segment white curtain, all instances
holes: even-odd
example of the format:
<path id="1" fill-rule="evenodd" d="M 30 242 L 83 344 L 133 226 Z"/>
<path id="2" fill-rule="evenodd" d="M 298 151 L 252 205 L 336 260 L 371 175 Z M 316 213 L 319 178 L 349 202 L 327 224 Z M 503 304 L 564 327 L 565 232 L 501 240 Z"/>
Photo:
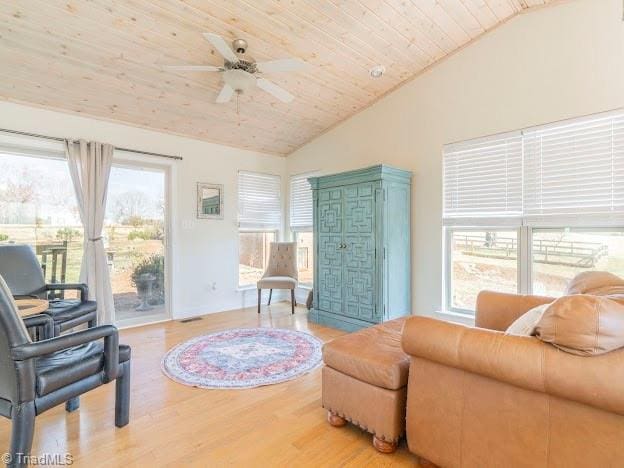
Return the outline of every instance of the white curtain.
<path id="1" fill-rule="evenodd" d="M 108 182 L 113 158 L 113 146 L 96 142 L 65 140 L 66 153 L 78 205 L 80 216 L 84 229 L 84 250 L 80 274 L 80 282 L 87 284 L 89 289 L 89 299 L 97 301 L 98 324 L 111 324 L 114 320 L 114 305 L 107 258 L 102 237 L 102 232 L 106 207 Z"/>

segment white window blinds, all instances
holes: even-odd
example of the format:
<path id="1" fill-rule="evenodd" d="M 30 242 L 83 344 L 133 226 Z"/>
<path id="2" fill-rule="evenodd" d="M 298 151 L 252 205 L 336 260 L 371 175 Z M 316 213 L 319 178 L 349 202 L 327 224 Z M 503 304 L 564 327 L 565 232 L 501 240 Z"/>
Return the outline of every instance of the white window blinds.
<path id="1" fill-rule="evenodd" d="M 521 132 L 499 135 L 445 146 L 443 154 L 444 220 L 450 223 L 463 218 L 519 217 L 527 224 L 547 218 L 582 215 L 624 215 L 624 111 L 618 111 L 527 129 Z"/>
<path id="2" fill-rule="evenodd" d="M 524 149 L 525 171 L 524 190 L 525 194 L 524 211 L 526 216 L 592 214 L 609 214 L 624 211 L 624 113 L 616 114 L 597 116 L 542 127 L 524 132 Z"/>
<path id="3" fill-rule="evenodd" d="M 520 216 L 522 209 L 522 148 L 521 133 L 516 133 L 501 135 L 445 146 L 443 156 L 444 218 Z"/>
<path id="4" fill-rule="evenodd" d="M 281 229 L 281 180 L 279 176 L 266 174 L 243 171 L 239 171 L 238 176 L 238 201 L 239 227 L 245 229 L 276 230 Z"/>
<path id="5" fill-rule="evenodd" d="M 311 229 L 313 225 L 313 210 L 312 191 L 309 183 L 307 179 L 313 175 L 309 173 L 293 176 L 290 180 L 290 226 L 292 230 L 304 230 Z"/>

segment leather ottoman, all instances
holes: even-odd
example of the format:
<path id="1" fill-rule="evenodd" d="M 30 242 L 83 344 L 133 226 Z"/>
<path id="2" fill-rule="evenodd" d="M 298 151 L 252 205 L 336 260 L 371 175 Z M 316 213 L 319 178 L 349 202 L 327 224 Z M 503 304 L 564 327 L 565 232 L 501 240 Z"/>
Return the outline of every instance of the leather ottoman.
<path id="1" fill-rule="evenodd" d="M 322 371 L 322 404 L 328 411 L 328 422 L 335 427 L 343 426 L 348 421 L 373 434 L 373 444 L 379 452 L 389 453 L 393 452 L 405 430 L 406 388 L 408 377 L 409 359 L 401 347 L 401 332 L 406 318 L 400 318 L 340 337 L 324 345 L 323 350 L 323 360 L 325 365 Z"/>

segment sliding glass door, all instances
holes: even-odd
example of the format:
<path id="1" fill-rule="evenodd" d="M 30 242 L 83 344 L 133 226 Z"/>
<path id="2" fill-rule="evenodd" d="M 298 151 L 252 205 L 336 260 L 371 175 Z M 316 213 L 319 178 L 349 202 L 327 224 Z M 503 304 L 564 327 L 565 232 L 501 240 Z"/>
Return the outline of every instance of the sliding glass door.
<path id="1" fill-rule="evenodd" d="M 116 162 L 111 171 L 109 183 L 107 207 L 103 234 L 111 278 L 117 324 L 122 325 L 142 324 L 168 318 L 168 277 L 166 273 L 168 264 L 167 245 L 168 220 L 167 205 L 168 168 L 134 163 L 124 163 Z"/>

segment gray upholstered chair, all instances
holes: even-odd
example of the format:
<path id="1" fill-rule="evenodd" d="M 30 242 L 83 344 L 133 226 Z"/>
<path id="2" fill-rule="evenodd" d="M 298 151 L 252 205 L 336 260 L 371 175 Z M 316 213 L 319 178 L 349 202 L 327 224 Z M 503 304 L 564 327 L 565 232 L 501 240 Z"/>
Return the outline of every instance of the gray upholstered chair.
<path id="1" fill-rule="evenodd" d="M 88 300 L 88 290 L 86 284 L 64 284 L 58 283 L 46 284 L 41 266 L 32 248 L 28 245 L 9 244 L 0 246 L 0 273 L 4 278 L 14 297 L 37 297 L 46 299 L 49 292 L 61 290 L 76 290 L 80 292 L 80 299 L 51 299 L 49 308 L 45 313 L 54 318 L 55 334 L 59 334 L 82 324 L 87 323 L 90 328 L 97 324 L 97 302 Z"/>
<path id="2" fill-rule="evenodd" d="M 257 284 L 258 294 L 258 312 L 260 314 L 262 289 L 270 289 L 269 295 L 268 304 L 270 306 L 273 289 L 287 289 L 291 291 L 291 310 L 294 315 L 294 307 L 296 306 L 295 291 L 298 282 L 297 253 L 297 242 L 273 242 L 270 246 L 270 252 L 268 266 L 263 276 Z"/>
<path id="3" fill-rule="evenodd" d="M 118 344 L 118 330 L 111 325 L 97 327 L 37 342 L 32 342 L 5 281 L 0 277 L 0 415 L 11 419 L 12 427 L 8 467 L 26 466 L 23 455 L 30 455 L 36 416 L 55 406 L 68 401 L 88 391 L 116 379 L 115 425 L 123 428 L 129 421 L 130 373 L 130 347 Z M 45 317 L 52 323 L 52 317 Z M 0 452 L 6 452 L 0 447 Z"/>

